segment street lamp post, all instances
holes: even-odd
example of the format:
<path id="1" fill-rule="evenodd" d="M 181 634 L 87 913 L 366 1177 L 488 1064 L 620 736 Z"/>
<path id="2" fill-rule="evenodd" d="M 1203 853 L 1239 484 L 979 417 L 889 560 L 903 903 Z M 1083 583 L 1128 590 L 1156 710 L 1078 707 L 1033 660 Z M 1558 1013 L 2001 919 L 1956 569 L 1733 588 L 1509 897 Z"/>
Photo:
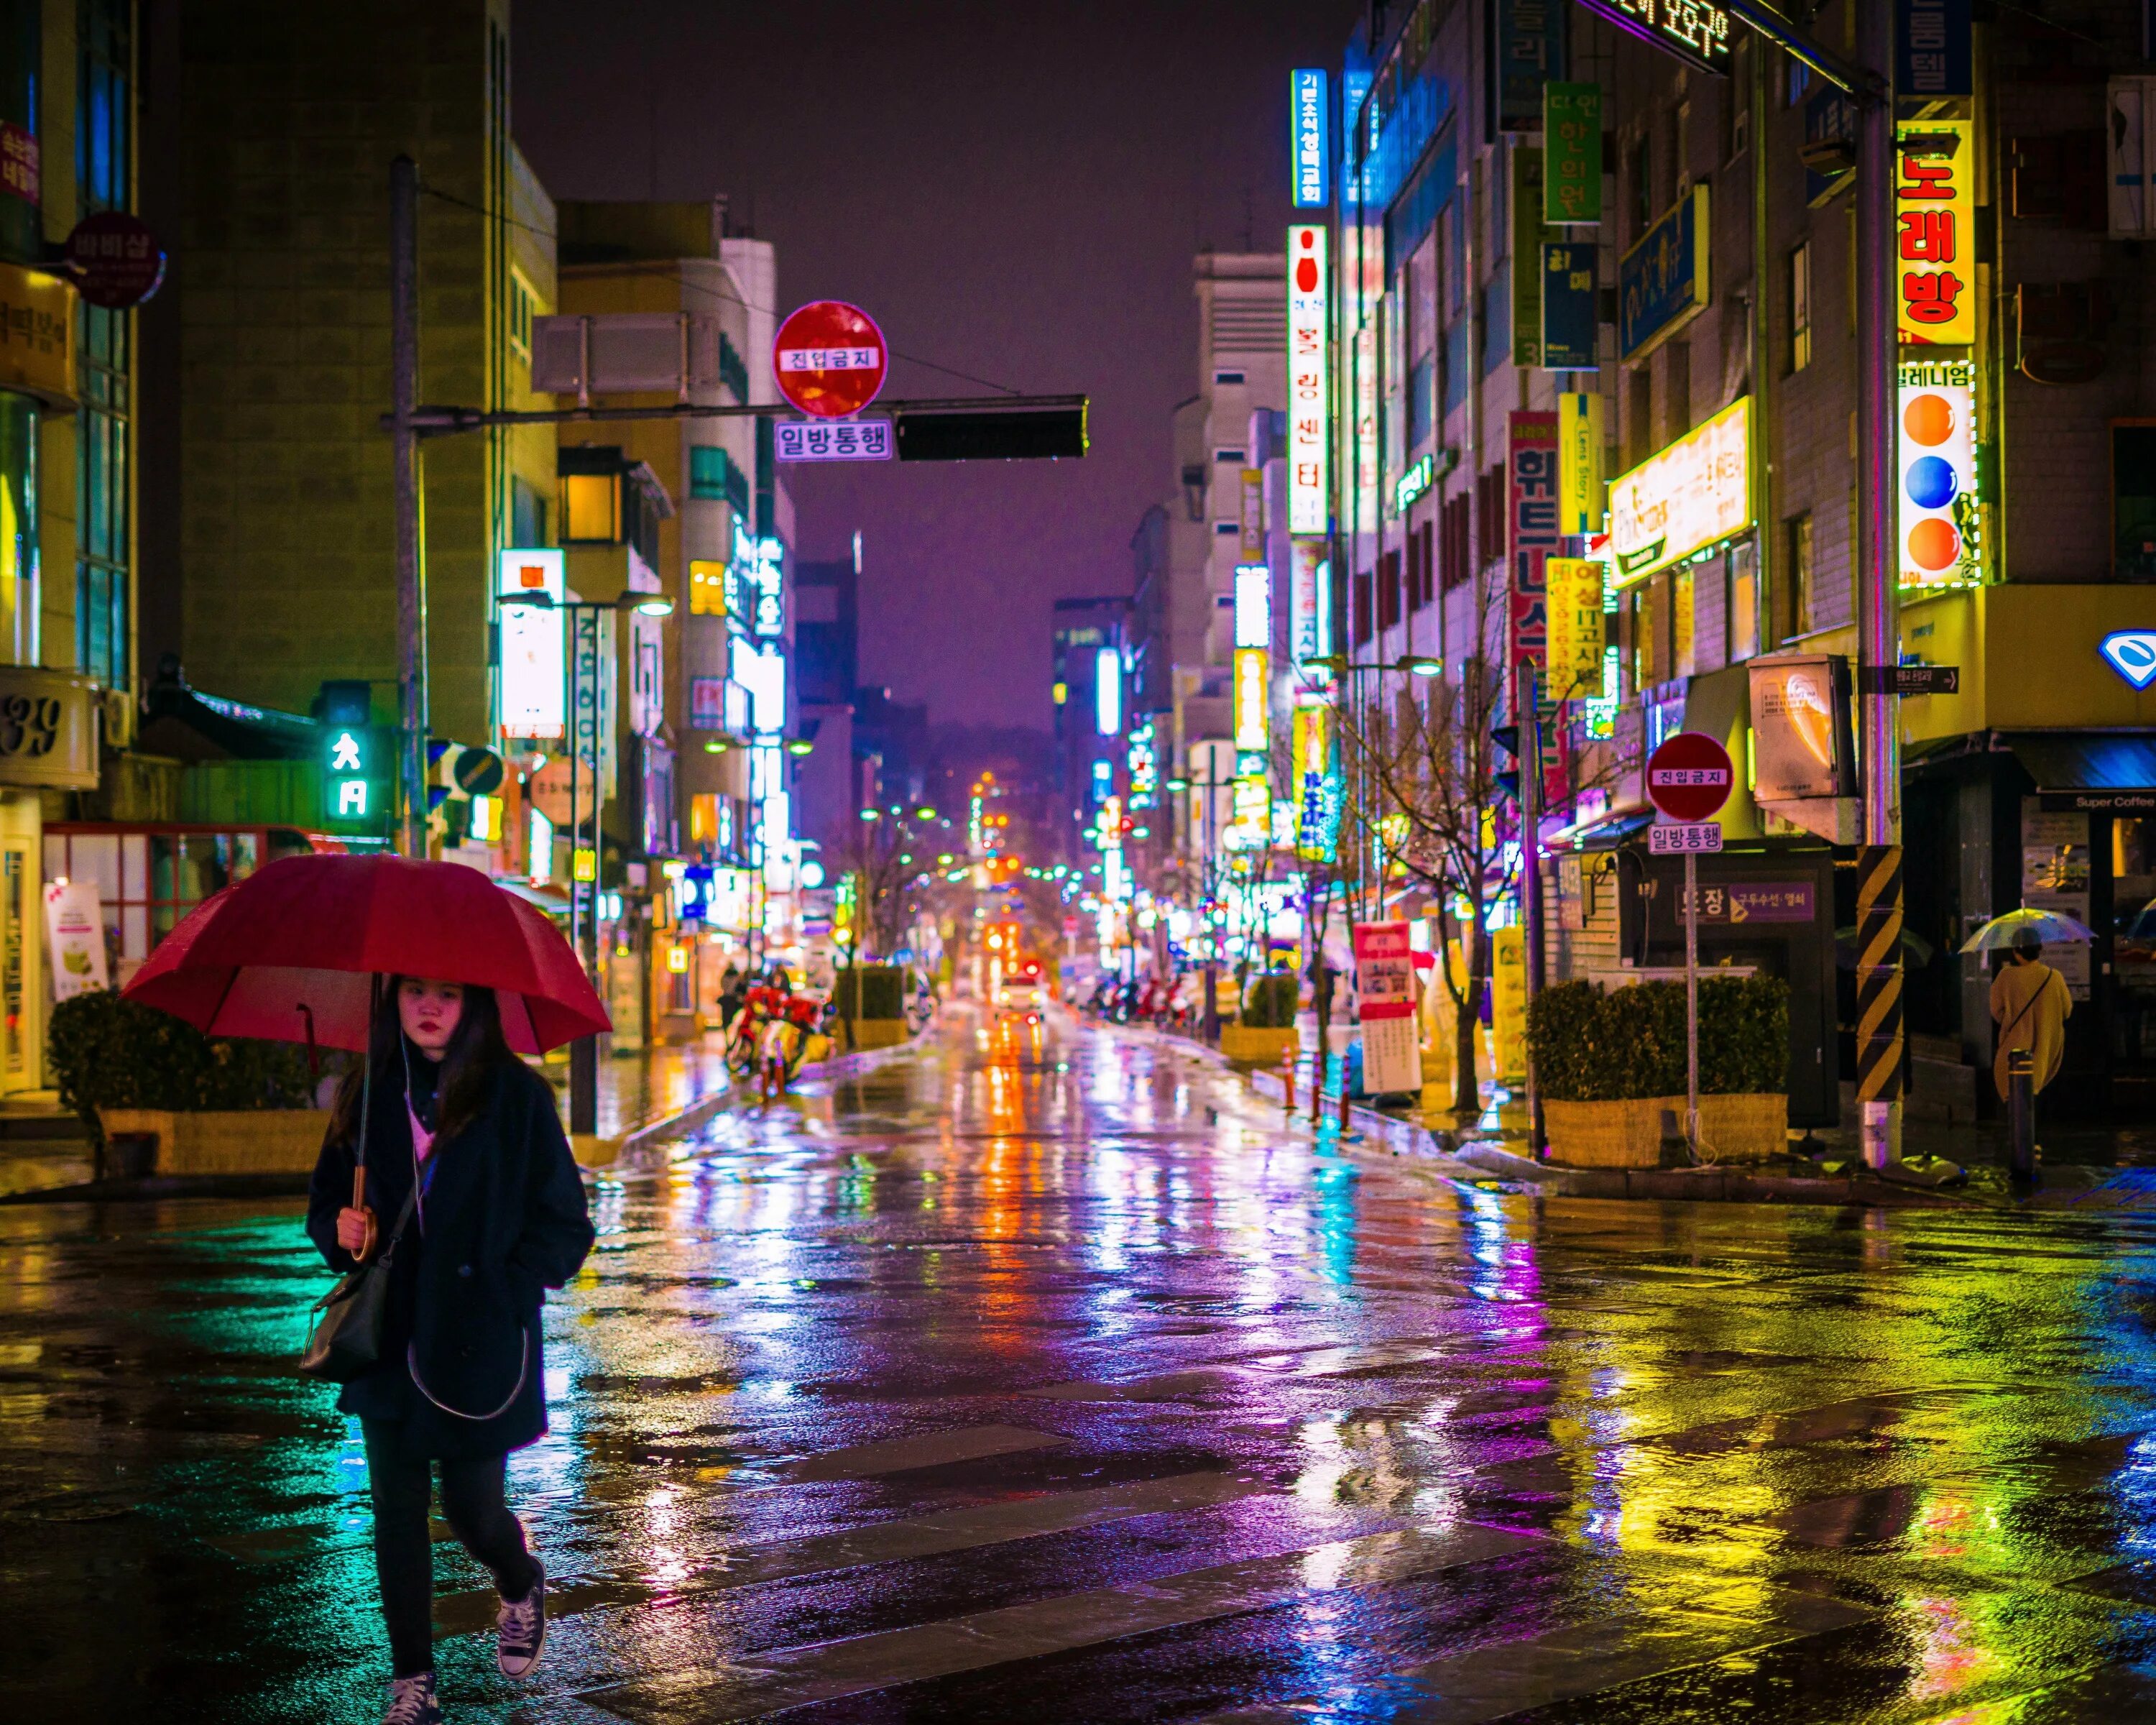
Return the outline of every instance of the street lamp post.
<path id="1" fill-rule="evenodd" d="M 598 783 L 600 714 L 595 712 L 593 730 L 593 835 L 590 886 L 594 900 L 587 911 L 583 881 L 578 878 L 583 824 L 579 803 L 580 750 L 578 737 L 580 694 L 578 623 L 583 615 L 606 613 L 665 616 L 672 614 L 675 602 L 663 594 L 630 591 L 608 601 L 555 600 L 550 593 L 542 591 L 498 594 L 497 603 L 567 613 L 567 703 L 564 729 L 570 768 L 570 942 L 595 989 L 601 986 L 596 933 L 603 798 Z M 570 1048 L 569 1127 L 572 1133 L 593 1134 L 597 1130 L 597 1036 L 576 1038 Z"/>

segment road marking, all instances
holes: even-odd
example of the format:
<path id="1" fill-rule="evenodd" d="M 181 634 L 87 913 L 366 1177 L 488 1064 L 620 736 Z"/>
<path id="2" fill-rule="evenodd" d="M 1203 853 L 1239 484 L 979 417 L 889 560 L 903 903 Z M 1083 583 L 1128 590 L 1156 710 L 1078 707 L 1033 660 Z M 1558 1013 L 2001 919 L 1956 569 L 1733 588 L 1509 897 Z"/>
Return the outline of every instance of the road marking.
<path id="1" fill-rule="evenodd" d="M 1270 1607 L 1314 1593 L 1384 1586 L 1434 1572 L 1499 1558 L 1544 1542 L 1478 1523 L 1409 1529 L 1368 1535 L 1127 1585 L 1088 1590 L 904 1629 L 757 1654 L 714 1671 L 664 1677 L 583 1692 L 583 1699 L 640 1725 L 707 1725 L 1068 1651 Z"/>
<path id="2" fill-rule="evenodd" d="M 787 1471 L 793 1481 L 829 1481 L 873 1477 L 901 1471 L 1067 1445 L 1072 1440 L 1065 1436 L 1008 1425 L 992 1425 L 937 1432 L 860 1444 L 815 1454 L 793 1464 Z"/>
<path id="3" fill-rule="evenodd" d="M 1332 1377 L 1422 1363 L 1444 1356 L 1448 1348 L 1425 1338 L 1404 1339 L 1348 1348 L 1315 1343 L 1306 1348 L 1242 1355 L 1134 1379 L 1070 1381 L 1019 1392 L 1027 1399 L 1087 1402 L 1175 1400 L 1188 1394 L 1252 1382 L 1252 1373 L 1262 1378 L 1288 1378 Z"/>
<path id="4" fill-rule="evenodd" d="M 1729 1656 L 1832 1632 L 1873 1618 L 1876 1613 L 1836 1599 L 1776 1589 L 1768 1622 L 1750 1613 L 1744 1620 L 1695 1609 L 1656 1612 L 1650 1617 L 1610 1617 L 1518 1640 L 1494 1644 L 1369 1680 L 1349 1692 L 1371 1705 L 1356 1708 L 1357 1717 L 1416 1725 L 1481 1725 L 1527 1709 L 1593 1697 L 1609 1689 Z M 1242 1707 L 1209 1716 L 1200 1725 L 1301 1725 L 1347 1697 L 1346 1694 Z"/>
<path id="5" fill-rule="evenodd" d="M 1085 1528 L 1132 1517 L 1210 1509 L 1273 1489 L 1263 1481 L 1206 1471 L 1147 1481 L 946 1509 L 918 1517 L 869 1523 L 829 1533 L 745 1547 L 680 1577 L 649 1583 L 633 1575 L 599 1574 L 549 1583 L 549 1616 L 557 1619 L 597 1609 L 638 1603 L 662 1595 L 670 1598 L 711 1594 L 842 1569 L 912 1560 Z M 438 1597 L 434 1604 L 434 1620 L 443 1633 L 466 1633 L 492 1624 L 499 1599 L 490 1589 Z"/>

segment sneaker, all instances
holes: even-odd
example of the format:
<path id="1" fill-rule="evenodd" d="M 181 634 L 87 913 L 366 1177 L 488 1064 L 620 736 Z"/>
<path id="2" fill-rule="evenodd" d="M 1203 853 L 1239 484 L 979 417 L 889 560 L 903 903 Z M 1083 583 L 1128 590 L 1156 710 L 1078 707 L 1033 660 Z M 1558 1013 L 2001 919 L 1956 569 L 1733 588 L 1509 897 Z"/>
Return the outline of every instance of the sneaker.
<path id="1" fill-rule="evenodd" d="M 393 1679 L 390 1686 L 390 1702 L 382 1719 L 382 1725 L 443 1725 L 443 1716 L 439 1704 L 434 1673 L 429 1673 Z"/>
<path id="2" fill-rule="evenodd" d="M 537 1576 L 525 1599 L 513 1602 L 504 1600 L 498 1613 L 497 1665 L 503 1676 L 519 1680 L 527 1676 L 539 1661 L 546 1634 L 544 1567 L 536 1556 L 532 1558 Z"/>

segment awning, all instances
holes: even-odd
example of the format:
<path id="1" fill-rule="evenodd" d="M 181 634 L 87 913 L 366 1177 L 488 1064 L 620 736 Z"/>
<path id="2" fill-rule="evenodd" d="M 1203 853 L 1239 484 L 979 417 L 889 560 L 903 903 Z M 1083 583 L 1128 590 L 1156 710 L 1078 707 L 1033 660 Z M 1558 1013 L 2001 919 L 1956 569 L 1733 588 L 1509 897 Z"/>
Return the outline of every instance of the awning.
<path id="1" fill-rule="evenodd" d="M 1549 835 L 1545 841 L 1546 847 L 1553 850 L 1567 846 L 1574 851 L 1604 851 L 1615 850 L 1654 822 L 1654 809 L 1647 807 L 1637 807 L 1603 816 Z"/>
<path id="2" fill-rule="evenodd" d="M 2147 732 L 2000 733 L 1997 741 L 2017 757 L 2034 780 L 2048 808 L 2055 803 L 2061 809 L 2156 811 L 2156 735 Z"/>

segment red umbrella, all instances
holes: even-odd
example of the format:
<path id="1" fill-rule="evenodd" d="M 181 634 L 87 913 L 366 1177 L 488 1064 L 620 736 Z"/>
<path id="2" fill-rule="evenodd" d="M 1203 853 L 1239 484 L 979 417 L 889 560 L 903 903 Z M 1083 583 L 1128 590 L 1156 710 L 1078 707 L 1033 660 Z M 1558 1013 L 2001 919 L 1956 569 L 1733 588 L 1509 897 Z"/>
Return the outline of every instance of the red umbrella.
<path id="1" fill-rule="evenodd" d="M 314 1042 L 362 1052 L 367 1047 L 371 978 L 391 973 L 485 987 L 496 993 L 505 1036 L 512 1049 L 530 1055 L 611 1028 L 609 1018 L 569 946 L 542 911 L 465 865 L 412 860 L 387 855 L 314 854 L 278 860 L 199 905 L 159 945 L 122 993 L 180 1018 L 209 1034 Z"/>

